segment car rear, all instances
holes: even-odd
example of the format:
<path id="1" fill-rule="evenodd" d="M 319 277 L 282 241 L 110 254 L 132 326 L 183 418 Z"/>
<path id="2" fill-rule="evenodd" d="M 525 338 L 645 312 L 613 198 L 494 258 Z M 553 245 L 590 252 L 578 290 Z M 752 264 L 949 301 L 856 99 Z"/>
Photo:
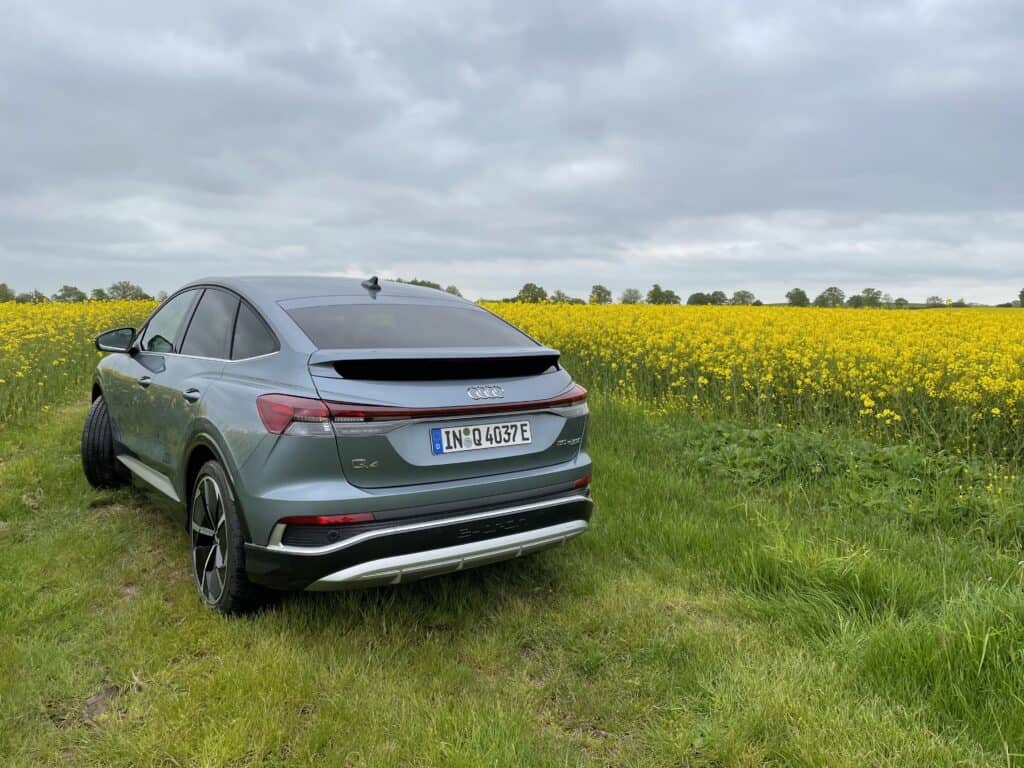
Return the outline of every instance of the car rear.
<path id="1" fill-rule="evenodd" d="M 311 386 L 264 392 L 256 398 L 256 411 L 265 435 L 247 465 L 261 467 L 244 505 L 255 521 L 246 561 L 252 580 L 290 588 L 333 589 L 403 581 L 506 559 L 563 543 L 586 530 L 592 505 L 589 495 L 591 464 L 584 447 L 587 422 L 586 393 L 560 365 L 557 352 L 544 347 L 481 307 L 444 295 L 378 292 L 285 300 L 278 303 L 313 346 L 304 367 Z"/>

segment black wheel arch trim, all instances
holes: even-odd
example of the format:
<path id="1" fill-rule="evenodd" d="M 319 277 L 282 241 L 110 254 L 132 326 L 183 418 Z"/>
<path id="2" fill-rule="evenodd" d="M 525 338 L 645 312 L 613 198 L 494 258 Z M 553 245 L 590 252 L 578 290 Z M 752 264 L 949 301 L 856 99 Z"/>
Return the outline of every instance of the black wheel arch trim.
<path id="1" fill-rule="evenodd" d="M 191 502 L 190 493 L 191 489 L 186 487 L 187 483 L 187 467 L 195 450 L 200 447 L 204 447 L 211 452 L 226 474 L 229 482 L 228 492 L 235 507 L 243 531 L 245 543 L 251 542 L 252 538 L 248 527 L 244 511 L 238 496 L 236 476 L 233 465 L 226 459 L 227 453 L 221 448 L 213 434 L 205 429 L 196 433 L 187 444 L 183 454 L 181 466 L 183 468 L 179 482 L 183 490 L 181 498 L 185 500 L 185 526 L 187 531 L 190 523 L 189 507 Z"/>

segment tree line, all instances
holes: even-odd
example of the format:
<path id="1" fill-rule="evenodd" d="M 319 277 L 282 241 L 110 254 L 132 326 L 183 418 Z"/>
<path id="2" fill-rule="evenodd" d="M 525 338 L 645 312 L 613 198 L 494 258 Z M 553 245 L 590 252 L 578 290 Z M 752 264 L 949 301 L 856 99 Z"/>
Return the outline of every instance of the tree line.
<path id="1" fill-rule="evenodd" d="M 5 283 L 0 283 L 0 303 L 13 301 L 19 303 L 34 304 L 51 302 L 69 303 L 89 301 L 122 300 L 164 300 L 167 296 L 166 292 L 160 291 L 153 297 L 138 285 L 128 281 L 118 281 L 106 288 L 94 288 L 88 293 L 74 285 L 63 285 L 56 293 L 48 296 L 37 290 L 21 293 L 17 293 Z M 415 278 L 410 280 L 395 278 L 397 282 L 432 288 L 461 297 L 461 293 L 457 287 L 451 284 L 445 287 L 436 282 Z"/>
<path id="2" fill-rule="evenodd" d="M 905 297 L 895 297 L 876 288 L 867 288 L 849 296 L 839 287 L 829 286 L 812 300 L 804 289 L 796 287 L 786 293 L 786 304 L 797 307 L 906 308 L 913 306 L 938 307 L 968 307 L 963 299 L 953 300 L 935 296 L 928 297 L 923 304 L 913 304 Z M 65 303 L 112 300 L 163 300 L 167 295 L 163 290 L 154 297 L 145 292 L 140 286 L 129 281 L 118 281 L 105 288 L 94 288 L 88 293 L 73 285 L 64 285 L 49 297 L 37 290 L 18 294 L 5 283 L 0 283 L 0 302 L 34 303 L 57 302 Z M 514 297 L 500 299 L 505 302 L 584 304 L 613 304 L 613 291 L 601 284 L 593 284 L 588 299 L 571 296 L 560 290 L 549 293 L 537 283 L 527 282 Z M 721 289 L 707 292 L 696 292 L 689 295 L 685 303 L 689 305 L 731 306 L 762 306 L 762 302 L 749 290 L 737 290 L 730 296 Z M 679 305 L 683 303 L 680 295 L 655 283 L 645 294 L 635 288 L 627 288 L 620 294 L 618 304 Z M 458 296 L 463 295 L 455 285 L 444 287 L 439 283 L 419 278 L 410 279 L 394 278 L 397 282 L 431 288 Z M 999 307 L 1024 307 L 1024 288 L 1015 300 L 995 305 Z"/>
<path id="3" fill-rule="evenodd" d="M 786 304 L 795 307 L 903 308 L 918 307 L 967 307 L 967 302 L 962 299 L 953 300 L 935 296 L 929 296 L 923 304 L 915 304 L 903 297 L 895 297 L 876 288 L 867 288 L 849 296 L 839 287 L 829 286 L 812 300 L 804 289 L 798 287 L 786 292 Z M 588 299 L 573 297 L 558 289 L 550 294 L 538 284 L 527 282 L 515 296 L 500 300 L 506 302 L 589 304 L 613 304 L 614 300 L 612 291 L 604 285 L 598 284 L 593 285 Z M 689 295 L 685 304 L 695 306 L 760 306 L 764 303 L 748 290 L 737 290 L 730 296 L 721 289 L 707 292 L 696 292 Z M 619 304 L 631 304 L 678 305 L 683 303 L 680 295 L 655 283 L 645 295 L 639 289 L 629 288 L 620 293 Z M 999 307 L 1024 306 L 1024 289 L 1021 289 L 1017 300 L 998 304 Z"/>
<path id="4" fill-rule="evenodd" d="M 612 290 L 600 284 L 593 285 L 587 300 L 570 296 L 558 289 L 549 295 L 544 288 L 534 283 L 526 283 L 514 297 L 501 300 L 506 302 L 592 304 L 613 304 L 614 300 Z M 618 303 L 624 304 L 678 305 L 683 303 L 680 295 L 655 283 L 645 294 L 635 288 L 627 288 L 620 294 Z M 685 303 L 689 305 L 740 305 L 761 306 L 762 302 L 749 290 L 739 290 L 734 292 L 731 297 L 722 290 L 690 294 Z"/>
<path id="5" fill-rule="evenodd" d="M 34 304 L 50 302 L 70 303 L 87 301 L 124 300 L 151 300 L 155 297 L 149 295 L 139 286 L 129 281 L 118 281 L 105 288 L 94 288 L 88 293 L 73 285 L 63 285 L 56 293 L 48 296 L 37 290 L 21 293 L 17 293 L 5 283 L 0 283 L 0 302 L 12 302 Z M 167 294 L 161 291 L 155 298 L 162 300 Z"/>

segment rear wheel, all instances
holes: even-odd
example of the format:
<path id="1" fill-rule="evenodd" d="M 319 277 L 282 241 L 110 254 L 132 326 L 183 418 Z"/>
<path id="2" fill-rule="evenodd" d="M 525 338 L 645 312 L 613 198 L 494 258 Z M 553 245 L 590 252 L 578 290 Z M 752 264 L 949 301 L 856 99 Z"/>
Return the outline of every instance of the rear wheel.
<path id="1" fill-rule="evenodd" d="M 130 480 L 130 474 L 126 467 L 117 460 L 114 450 L 112 427 L 107 406 L 104 397 L 100 396 L 93 401 L 84 424 L 81 445 L 81 455 L 83 470 L 87 480 L 95 488 L 111 488 L 126 485 Z"/>
<path id="2" fill-rule="evenodd" d="M 190 551 L 193 580 L 200 597 L 209 608 L 225 614 L 242 613 L 256 609 L 266 601 L 266 592 L 248 580 L 245 570 L 244 555 L 244 536 L 226 474 L 218 462 L 211 460 L 204 464 L 197 475 L 192 491 L 190 506 Z"/>

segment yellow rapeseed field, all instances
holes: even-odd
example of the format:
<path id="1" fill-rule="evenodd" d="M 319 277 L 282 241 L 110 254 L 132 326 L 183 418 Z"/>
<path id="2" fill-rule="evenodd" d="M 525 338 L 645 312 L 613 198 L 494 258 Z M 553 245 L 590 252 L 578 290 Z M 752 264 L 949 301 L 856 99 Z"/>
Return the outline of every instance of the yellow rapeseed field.
<path id="1" fill-rule="evenodd" d="M 546 344 L 562 350 L 564 362 L 579 380 L 601 393 L 646 398 L 661 407 L 680 408 L 763 423 L 853 426 L 886 438 L 923 437 L 943 448 L 1024 460 L 1024 311 L 988 309 L 886 310 L 841 310 L 764 307 L 592 306 L 495 303 L 485 305 Z M 99 355 L 91 341 L 98 331 L 123 324 L 138 325 L 152 309 L 155 303 L 114 301 L 73 304 L 0 304 L 0 423 L 87 396 L 92 369 Z"/>
<path id="2" fill-rule="evenodd" d="M 106 301 L 102 302 L 32 304 L 0 303 L 0 425 L 19 416 L 48 410 L 57 404 L 88 397 L 92 371 L 100 354 L 93 345 L 94 336 L 102 330 L 121 325 L 133 325 L 142 322 L 155 305 L 153 301 Z"/>
<path id="3" fill-rule="evenodd" d="M 774 423 L 850 424 L 884 436 L 918 435 L 951 450 L 980 452 L 1007 458 L 1024 459 L 1021 419 L 1024 412 L 1024 311 L 1006 309 L 865 310 L 766 307 L 592 306 L 493 303 L 486 306 L 548 345 L 560 349 L 567 365 L 577 378 L 601 391 L 628 393 L 698 410 Z"/>

